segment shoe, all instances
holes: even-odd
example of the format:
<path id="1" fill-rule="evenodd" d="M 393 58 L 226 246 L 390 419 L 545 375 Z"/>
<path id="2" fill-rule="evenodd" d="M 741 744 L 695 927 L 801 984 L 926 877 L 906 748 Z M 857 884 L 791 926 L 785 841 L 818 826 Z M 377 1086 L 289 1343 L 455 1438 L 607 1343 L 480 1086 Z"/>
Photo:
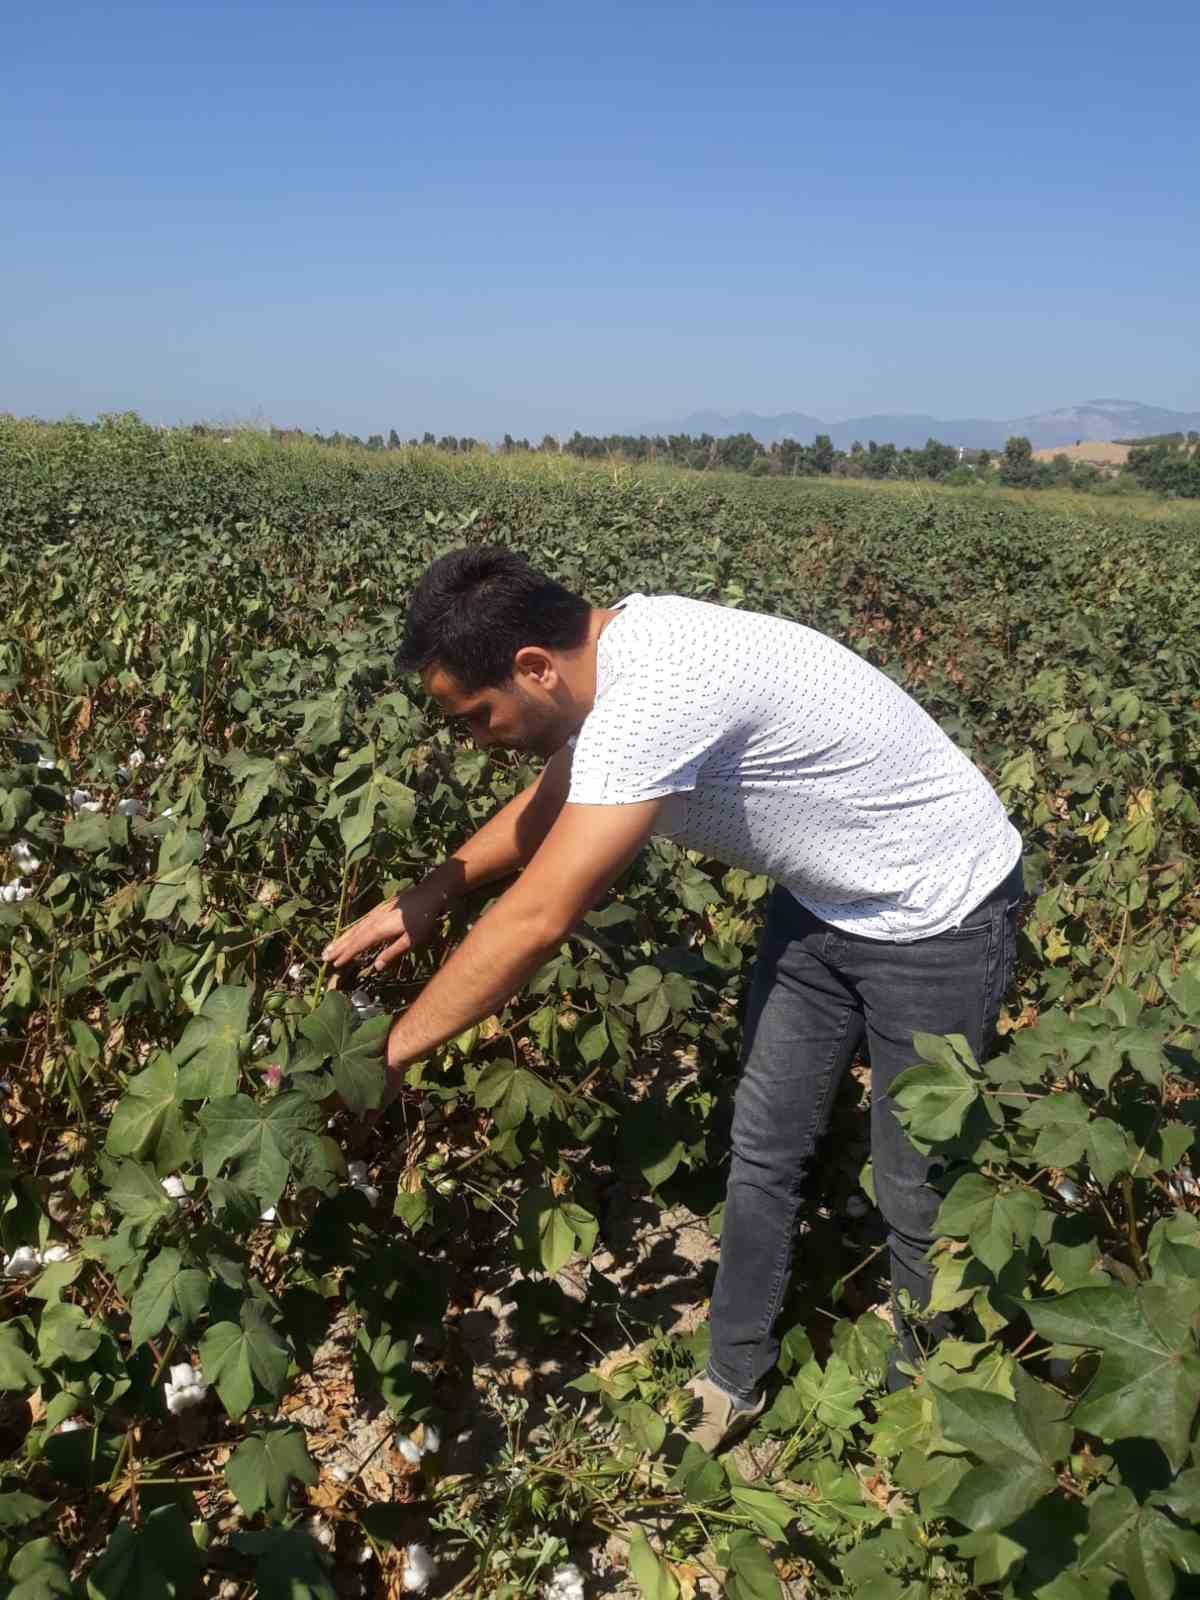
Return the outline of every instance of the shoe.
<path id="1" fill-rule="evenodd" d="M 704 1374 L 698 1374 L 685 1387 L 697 1403 L 679 1426 L 679 1431 L 689 1440 L 698 1444 L 710 1454 L 714 1454 L 731 1444 L 749 1429 L 764 1409 L 766 1400 L 765 1392 L 760 1394 L 757 1404 L 751 1409 L 744 1410 L 737 1407 L 729 1395 Z"/>

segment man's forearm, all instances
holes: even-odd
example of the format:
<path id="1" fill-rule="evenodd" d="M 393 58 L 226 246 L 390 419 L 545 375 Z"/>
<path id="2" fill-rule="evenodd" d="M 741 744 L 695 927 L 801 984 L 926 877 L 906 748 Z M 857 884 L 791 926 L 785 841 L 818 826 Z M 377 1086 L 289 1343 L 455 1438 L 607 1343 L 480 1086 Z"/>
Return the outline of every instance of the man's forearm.
<path id="1" fill-rule="evenodd" d="M 423 880 L 423 886 L 440 894 L 442 905 L 510 875 L 528 864 L 561 810 L 569 779 L 569 755 L 563 752 L 550 760 L 538 779 L 524 789 Z"/>
<path id="2" fill-rule="evenodd" d="M 394 1070 L 426 1056 L 443 1043 L 501 1009 L 543 963 L 565 936 L 557 926 L 516 913 L 500 901 L 481 917 L 405 1013 L 397 1019 L 388 1037 L 387 1065 Z"/>

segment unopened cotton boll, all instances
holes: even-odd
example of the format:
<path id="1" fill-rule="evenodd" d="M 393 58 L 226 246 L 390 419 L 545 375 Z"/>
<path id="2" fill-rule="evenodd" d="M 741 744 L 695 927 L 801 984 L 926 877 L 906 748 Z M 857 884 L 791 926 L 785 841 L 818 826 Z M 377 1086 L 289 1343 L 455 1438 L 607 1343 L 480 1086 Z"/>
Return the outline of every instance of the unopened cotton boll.
<path id="1" fill-rule="evenodd" d="M 207 1387 L 200 1370 L 187 1362 L 173 1365 L 170 1370 L 170 1377 L 164 1384 L 164 1396 L 168 1411 L 175 1415 L 200 1406 L 207 1396 Z"/>
<path id="2" fill-rule="evenodd" d="M 405 1550 L 405 1564 L 402 1581 L 404 1589 L 409 1592 L 422 1592 L 437 1573 L 437 1566 L 433 1557 L 425 1547 L 417 1543 L 410 1543 Z"/>
<path id="3" fill-rule="evenodd" d="M 13 863 L 22 874 L 31 874 L 36 872 L 41 864 L 40 860 L 35 854 L 29 840 L 18 840 L 11 846 L 10 855 Z"/>
<path id="4" fill-rule="evenodd" d="M 181 1203 L 187 1196 L 187 1190 L 183 1180 L 177 1175 L 169 1175 L 161 1180 L 161 1186 L 167 1196 Z"/>
<path id="5" fill-rule="evenodd" d="M 5 1262 L 4 1277 L 11 1279 L 24 1279 L 32 1276 L 41 1271 L 43 1259 L 41 1253 L 33 1246 L 21 1246 Z"/>

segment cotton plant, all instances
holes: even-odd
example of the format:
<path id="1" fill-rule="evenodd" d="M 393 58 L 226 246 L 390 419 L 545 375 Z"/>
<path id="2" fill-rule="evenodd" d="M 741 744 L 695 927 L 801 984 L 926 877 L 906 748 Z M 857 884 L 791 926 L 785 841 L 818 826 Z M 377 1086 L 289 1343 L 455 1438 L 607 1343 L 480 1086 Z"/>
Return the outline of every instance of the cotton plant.
<path id="1" fill-rule="evenodd" d="M 168 1197 L 173 1199 L 179 1204 L 184 1203 L 187 1198 L 187 1189 L 183 1179 L 178 1174 L 172 1174 L 160 1180 L 162 1189 Z"/>
<path id="2" fill-rule="evenodd" d="M 129 797 L 119 801 L 115 809 L 117 814 L 132 818 L 141 817 L 147 815 L 147 808 L 141 800 L 135 797 Z"/>
<path id="3" fill-rule="evenodd" d="M 72 808 L 77 814 L 97 814 L 103 811 L 103 806 L 101 802 L 94 799 L 89 790 L 81 788 L 75 788 L 70 792 L 69 801 Z"/>
<path id="4" fill-rule="evenodd" d="M 32 896 L 33 891 L 29 888 L 22 885 L 20 877 L 16 877 L 6 884 L 0 886 L 0 903 L 13 904 L 21 903 Z"/>
<path id="5" fill-rule="evenodd" d="M 423 1456 L 436 1454 L 441 1445 L 441 1432 L 434 1424 L 426 1423 L 421 1426 L 421 1436 L 419 1440 L 407 1435 L 397 1434 L 394 1441 L 396 1450 L 406 1462 L 413 1466 L 418 1466 Z"/>

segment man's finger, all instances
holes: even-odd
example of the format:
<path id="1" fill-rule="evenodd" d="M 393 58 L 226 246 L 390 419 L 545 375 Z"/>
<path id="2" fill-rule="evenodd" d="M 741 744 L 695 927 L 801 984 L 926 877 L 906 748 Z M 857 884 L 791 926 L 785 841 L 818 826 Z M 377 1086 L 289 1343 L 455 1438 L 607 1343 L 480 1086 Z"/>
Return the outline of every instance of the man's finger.
<path id="1" fill-rule="evenodd" d="M 346 931 L 328 945 L 323 953 L 323 959 L 332 962 L 335 966 L 343 963 L 372 945 L 379 942 L 379 935 L 368 927 L 357 926 Z"/>
<path id="2" fill-rule="evenodd" d="M 376 959 L 374 963 L 375 970 L 379 970 L 397 959 L 410 949 L 410 939 L 405 935 L 384 949 Z"/>

